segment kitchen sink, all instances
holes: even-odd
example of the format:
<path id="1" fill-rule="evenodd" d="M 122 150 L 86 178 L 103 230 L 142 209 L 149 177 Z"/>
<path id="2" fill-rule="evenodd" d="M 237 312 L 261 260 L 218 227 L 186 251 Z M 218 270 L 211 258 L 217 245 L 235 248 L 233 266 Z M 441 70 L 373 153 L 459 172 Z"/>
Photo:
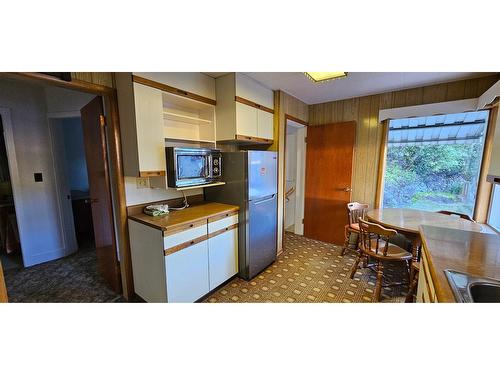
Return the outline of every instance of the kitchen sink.
<path id="1" fill-rule="evenodd" d="M 476 276 L 461 272 L 448 269 L 444 271 L 457 301 L 458 302 L 462 302 L 491 303 L 500 302 L 500 280 Z"/>

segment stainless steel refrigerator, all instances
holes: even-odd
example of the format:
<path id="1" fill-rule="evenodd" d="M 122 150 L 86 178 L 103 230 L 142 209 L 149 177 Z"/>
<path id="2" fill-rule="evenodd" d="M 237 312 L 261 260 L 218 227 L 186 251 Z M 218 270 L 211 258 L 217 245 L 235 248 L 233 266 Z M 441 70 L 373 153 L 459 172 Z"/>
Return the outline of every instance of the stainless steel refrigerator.
<path id="1" fill-rule="evenodd" d="M 220 186 L 205 189 L 205 196 L 207 200 L 223 203 L 234 204 L 240 206 L 239 219 L 239 276 L 248 280 L 255 276 L 276 260 L 277 240 L 277 153 L 270 151 L 257 151 L 222 152 L 222 180 L 227 184 Z"/>

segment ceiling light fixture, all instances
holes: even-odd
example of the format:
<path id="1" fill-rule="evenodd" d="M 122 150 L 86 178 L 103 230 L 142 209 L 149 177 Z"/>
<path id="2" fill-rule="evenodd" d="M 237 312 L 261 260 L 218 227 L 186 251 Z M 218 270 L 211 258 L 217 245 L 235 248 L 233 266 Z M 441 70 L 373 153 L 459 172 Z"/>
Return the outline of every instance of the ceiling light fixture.
<path id="1" fill-rule="evenodd" d="M 305 75 L 314 82 L 317 83 L 325 82 L 326 81 L 333 80 L 341 78 L 345 78 L 347 76 L 347 72 L 305 72 Z"/>

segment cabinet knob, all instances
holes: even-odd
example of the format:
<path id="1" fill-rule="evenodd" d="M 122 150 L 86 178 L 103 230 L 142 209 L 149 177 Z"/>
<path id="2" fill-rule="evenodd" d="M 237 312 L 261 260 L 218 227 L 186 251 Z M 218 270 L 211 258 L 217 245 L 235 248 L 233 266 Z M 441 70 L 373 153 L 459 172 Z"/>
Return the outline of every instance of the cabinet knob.
<path id="1" fill-rule="evenodd" d="M 190 244 L 194 244 L 195 241 L 194 240 L 190 242 Z"/>
<path id="2" fill-rule="evenodd" d="M 190 227 L 193 227 L 194 225 L 195 224 L 190 224 Z"/>

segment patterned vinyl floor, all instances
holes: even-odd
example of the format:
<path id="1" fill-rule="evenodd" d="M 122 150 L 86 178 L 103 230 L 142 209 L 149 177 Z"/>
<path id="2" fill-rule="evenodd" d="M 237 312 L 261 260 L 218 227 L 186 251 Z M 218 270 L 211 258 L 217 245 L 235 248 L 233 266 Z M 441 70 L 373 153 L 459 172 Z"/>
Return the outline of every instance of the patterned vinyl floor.
<path id="1" fill-rule="evenodd" d="M 340 255 L 341 248 L 334 245 L 310 239 L 290 233 L 285 233 L 284 252 L 278 257 L 277 261 L 252 280 L 248 281 L 236 278 L 206 298 L 205 302 L 290 302 L 371 302 L 375 287 L 376 276 L 374 272 L 369 269 L 359 269 L 353 280 L 349 278 L 350 270 L 355 258 L 355 252 L 349 249 L 344 256 Z M 407 291 L 407 285 L 383 288 L 381 302 L 403 302 Z M 389 280 L 403 280 L 407 277 L 403 267 L 396 265 L 386 265 L 386 272 Z"/>
<path id="2" fill-rule="evenodd" d="M 108 287 L 97 271 L 97 265 L 95 249 L 80 250 L 74 254 L 60 259 L 22 269 L 8 269 L 4 273 L 9 302 L 115 302 L 122 301 L 123 297 L 117 294 Z"/>

